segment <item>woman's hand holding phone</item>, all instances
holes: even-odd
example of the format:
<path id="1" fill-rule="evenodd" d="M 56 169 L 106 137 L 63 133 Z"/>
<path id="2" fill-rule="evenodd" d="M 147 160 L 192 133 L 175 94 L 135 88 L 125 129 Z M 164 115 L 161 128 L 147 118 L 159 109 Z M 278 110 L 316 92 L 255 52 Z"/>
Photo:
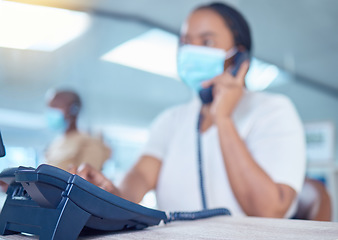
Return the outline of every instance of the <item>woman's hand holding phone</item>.
<path id="1" fill-rule="evenodd" d="M 206 81 L 202 83 L 203 88 L 207 88 L 213 85 L 213 96 L 214 100 L 211 104 L 211 113 L 213 117 L 213 120 L 216 125 L 220 121 L 222 121 L 226 118 L 230 118 L 233 111 L 237 104 L 241 98 L 243 93 L 243 89 L 245 81 L 245 77 L 249 68 L 249 60 L 245 60 L 241 65 L 236 75 L 234 76 L 229 72 L 231 71 L 226 71 L 222 74 L 210 80 Z"/>

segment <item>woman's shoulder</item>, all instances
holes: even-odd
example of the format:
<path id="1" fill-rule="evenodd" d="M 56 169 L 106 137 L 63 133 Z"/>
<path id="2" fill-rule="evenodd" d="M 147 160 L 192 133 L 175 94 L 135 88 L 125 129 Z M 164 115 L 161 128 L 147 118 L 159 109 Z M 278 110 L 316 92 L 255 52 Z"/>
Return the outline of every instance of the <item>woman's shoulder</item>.
<path id="1" fill-rule="evenodd" d="M 194 97 L 187 102 L 176 105 L 166 109 L 161 113 L 159 114 L 160 118 L 161 116 L 167 118 L 167 117 L 174 118 L 178 118 L 193 114 L 200 109 L 201 104 L 198 98 Z"/>
<path id="2" fill-rule="evenodd" d="M 258 91 L 245 91 L 244 98 L 245 98 L 250 101 L 254 101 L 255 103 L 259 103 L 272 104 L 290 102 L 290 99 L 285 95 L 277 93 L 266 92 Z"/>
<path id="3" fill-rule="evenodd" d="M 245 92 L 234 113 L 234 118 L 238 120 L 241 119 L 252 119 L 250 120 L 257 119 L 266 118 L 270 116 L 283 114 L 282 115 L 288 114 L 297 115 L 296 109 L 292 102 L 287 96 L 280 94 L 264 92 L 257 92 L 245 91 Z"/>
<path id="4" fill-rule="evenodd" d="M 290 99 L 286 96 L 282 94 L 273 93 L 265 92 L 259 92 L 245 91 L 245 93 L 240 103 L 241 107 L 244 107 L 249 108 L 253 110 L 265 110 L 263 109 L 269 110 L 277 108 L 285 108 L 293 107 L 293 104 Z"/>
<path id="5" fill-rule="evenodd" d="M 198 102 L 196 104 L 196 100 L 192 100 L 192 101 L 171 107 L 165 110 L 161 113 L 152 121 L 151 128 L 151 133 L 160 133 L 163 135 L 171 134 L 176 131 L 179 131 L 180 128 L 186 126 L 187 123 L 190 123 L 195 120 L 194 117 L 197 113 L 199 111 Z"/>

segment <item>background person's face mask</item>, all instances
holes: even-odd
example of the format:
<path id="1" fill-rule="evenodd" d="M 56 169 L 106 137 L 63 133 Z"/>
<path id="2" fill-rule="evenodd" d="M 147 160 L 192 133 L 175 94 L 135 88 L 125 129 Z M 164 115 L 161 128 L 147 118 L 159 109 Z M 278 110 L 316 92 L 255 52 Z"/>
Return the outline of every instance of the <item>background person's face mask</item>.
<path id="1" fill-rule="evenodd" d="M 183 82 L 187 85 L 192 89 L 198 92 L 202 89 L 201 83 L 204 81 L 209 80 L 223 73 L 224 69 L 224 64 L 225 60 L 231 57 L 236 53 L 236 49 L 229 50 L 227 54 L 224 50 L 220 49 L 202 46 L 187 45 L 183 45 L 179 50 L 177 60 L 178 73 Z"/>
<path id="2" fill-rule="evenodd" d="M 65 132 L 67 129 L 69 125 L 69 122 L 66 120 L 64 115 L 62 111 L 58 109 L 54 108 L 48 108 L 46 112 L 46 118 L 47 126 L 52 130 L 59 132 Z"/>

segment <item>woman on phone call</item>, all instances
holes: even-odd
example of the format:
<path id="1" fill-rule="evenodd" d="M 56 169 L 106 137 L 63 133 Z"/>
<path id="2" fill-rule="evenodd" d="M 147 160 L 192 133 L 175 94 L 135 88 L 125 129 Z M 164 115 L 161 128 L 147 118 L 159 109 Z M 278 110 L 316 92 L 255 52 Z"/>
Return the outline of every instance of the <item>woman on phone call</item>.
<path id="1" fill-rule="evenodd" d="M 302 125 L 293 105 L 285 96 L 259 92 L 250 92 L 245 89 L 245 77 L 249 67 L 252 47 L 250 31 L 247 22 L 239 12 L 231 7 L 222 3 L 214 3 L 198 7 L 190 14 L 182 27 L 178 55 L 178 72 L 183 82 L 198 94 L 190 102 L 167 110 L 156 119 L 152 126 L 149 139 L 140 158 L 126 176 L 120 186 L 116 186 L 95 169 L 85 165 L 73 171 L 93 183 L 114 194 L 138 203 L 149 190 L 155 189 L 159 209 L 169 211 L 194 211 L 208 208 L 227 207 L 233 215 L 243 215 L 273 217 L 291 217 L 294 213 L 297 196 L 302 187 L 305 171 L 305 148 Z"/>

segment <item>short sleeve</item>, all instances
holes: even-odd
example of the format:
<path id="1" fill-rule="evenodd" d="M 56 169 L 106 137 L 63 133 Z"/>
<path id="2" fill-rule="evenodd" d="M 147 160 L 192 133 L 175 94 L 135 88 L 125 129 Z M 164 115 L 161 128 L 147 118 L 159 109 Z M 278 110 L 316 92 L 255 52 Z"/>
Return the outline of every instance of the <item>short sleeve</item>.
<path id="1" fill-rule="evenodd" d="M 296 192 L 300 192 L 303 184 L 305 173 L 305 165 L 306 161 L 305 154 L 305 141 L 303 127 L 295 108 L 289 99 L 283 96 L 275 96 L 263 106 L 258 118 L 257 118 L 247 139 L 247 145 L 253 157 L 266 172 L 275 182 L 291 186 Z"/>
<path id="2" fill-rule="evenodd" d="M 174 130 L 174 109 L 169 109 L 158 116 L 153 122 L 150 128 L 149 137 L 147 142 L 142 150 L 141 155 L 149 155 L 154 157 L 162 161 L 168 149 L 169 143 Z"/>

